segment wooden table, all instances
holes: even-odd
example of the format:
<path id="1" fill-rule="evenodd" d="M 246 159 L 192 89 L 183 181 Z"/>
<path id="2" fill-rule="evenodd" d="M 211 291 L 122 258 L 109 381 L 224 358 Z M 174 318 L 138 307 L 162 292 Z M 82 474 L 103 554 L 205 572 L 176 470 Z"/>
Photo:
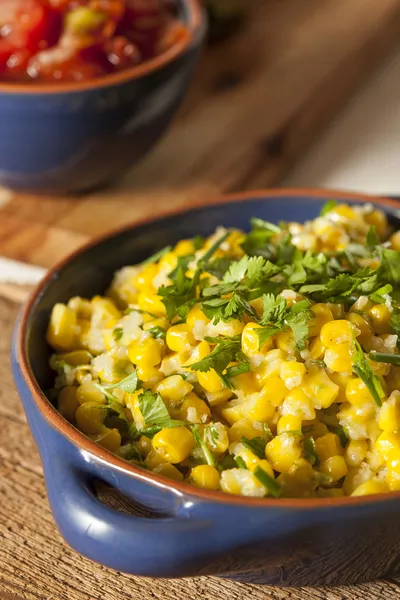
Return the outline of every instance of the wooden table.
<path id="1" fill-rule="evenodd" d="M 40 198 L 0 192 L 0 255 L 47 267 L 92 236 L 150 213 L 155 214 L 167 206 L 182 206 L 195 198 L 243 188 L 252 188 L 275 184 L 327 121 L 335 114 L 361 82 L 400 41 L 400 1 L 393 0 L 254 0 L 254 14 L 243 33 L 224 45 L 206 52 L 190 96 L 172 129 L 149 158 L 124 178 L 116 188 L 82 198 Z M 84 559 L 68 548 L 57 532 L 48 505 L 40 462 L 12 381 L 8 356 L 12 327 L 24 295 L 20 289 L 0 288 L 0 600 L 100 600 L 157 599 L 168 600 L 263 599 L 394 600 L 400 596 L 400 578 L 347 588 L 283 589 L 240 584 L 214 578 L 196 578 L 183 581 L 148 580 L 117 573 Z M 14 298 L 13 302 L 4 298 L 6 294 Z"/>

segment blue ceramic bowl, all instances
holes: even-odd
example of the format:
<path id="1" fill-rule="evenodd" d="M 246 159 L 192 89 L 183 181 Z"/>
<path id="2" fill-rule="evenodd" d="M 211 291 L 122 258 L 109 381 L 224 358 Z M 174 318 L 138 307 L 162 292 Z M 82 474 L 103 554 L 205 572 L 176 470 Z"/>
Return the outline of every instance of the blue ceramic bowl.
<path id="1" fill-rule="evenodd" d="M 18 190 L 40 193 L 63 194 L 87 191 L 105 184 L 142 158 L 161 136 L 178 108 L 187 88 L 205 32 L 205 19 L 196 0 L 179 0 L 181 15 L 188 29 L 185 38 L 162 55 L 137 67 L 82 83 L 48 84 L 24 84 L 0 83 L 0 184 Z"/>
<path id="2" fill-rule="evenodd" d="M 324 202 L 332 197 L 351 202 L 371 201 L 387 211 L 396 226 L 400 227 L 400 204 L 391 201 L 331 192 L 290 190 L 259 192 L 230 197 L 150 221 L 144 221 L 84 247 L 52 270 L 37 288 L 17 324 L 12 350 L 12 366 L 16 384 L 24 405 L 29 424 L 41 454 L 49 500 L 57 526 L 67 542 L 81 554 L 115 569 L 138 575 L 165 577 L 213 574 L 249 582 L 298 585 L 308 585 L 358 582 L 392 573 L 400 565 L 400 493 L 366 497 L 335 499 L 247 499 L 199 489 L 155 475 L 125 462 L 98 446 L 63 419 L 41 391 L 51 387 L 53 378 L 48 366 L 50 352 L 45 341 L 45 332 L 52 305 L 75 295 L 90 296 L 104 291 L 115 270 L 125 265 L 139 262 L 160 248 L 196 234 L 209 235 L 218 225 L 246 228 L 251 216 L 257 216 L 270 221 L 310 219 L 317 216 Z M 137 516 L 123 513 L 106 506 L 95 496 L 94 485 L 95 480 L 101 480 L 121 492 L 133 502 L 151 511 L 151 516 Z"/>

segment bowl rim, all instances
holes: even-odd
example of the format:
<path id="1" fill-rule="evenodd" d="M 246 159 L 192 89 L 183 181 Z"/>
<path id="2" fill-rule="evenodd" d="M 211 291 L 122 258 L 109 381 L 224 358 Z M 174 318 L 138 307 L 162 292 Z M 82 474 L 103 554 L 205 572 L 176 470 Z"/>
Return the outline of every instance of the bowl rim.
<path id="1" fill-rule="evenodd" d="M 0 94 L 15 95 L 60 95 L 74 92 L 99 90 L 138 79 L 166 66 L 185 53 L 194 43 L 201 38 L 206 29 L 206 21 L 205 12 L 201 7 L 198 0 L 179 0 L 187 12 L 185 27 L 185 35 L 176 43 L 164 52 L 153 58 L 133 67 L 120 71 L 81 82 L 49 83 L 38 83 L 0 82 Z"/>
<path id="2" fill-rule="evenodd" d="M 167 488 L 173 493 L 186 497 L 190 496 L 206 502 L 215 502 L 256 508 L 281 507 L 296 509 L 320 509 L 327 507 L 357 506 L 400 499 L 400 491 L 367 496 L 332 498 L 273 498 L 269 496 L 257 498 L 230 495 L 220 491 L 215 491 L 198 488 L 187 483 L 174 481 L 131 464 L 98 445 L 66 420 L 49 401 L 38 384 L 33 374 L 27 352 L 26 342 L 28 330 L 28 322 L 35 309 L 35 305 L 45 292 L 48 285 L 73 260 L 91 248 L 132 229 L 155 222 L 164 218 L 186 213 L 209 206 L 245 202 L 261 198 L 267 200 L 279 197 L 309 198 L 319 200 L 334 198 L 352 203 L 367 202 L 388 208 L 400 210 L 400 202 L 393 199 L 358 193 L 319 188 L 271 188 L 266 190 L 258 189 L 246 192 L 225 194 L 206 200 L 193 201 L 189 207 L 185 206 L 163 211 L 157 215 L 136 220 L 130 224 L 94 238 L 66 256 L 52 267 L 34 289 L 22 310 L 14 344 L 14 352 L 22 375 L 37 408 L 49 424 L 80 450 L 87 452 L 116 469 L 135 479 L 139 479 L 153 486 Z M 17 390 L 21 386 L 17 383 Z"/>

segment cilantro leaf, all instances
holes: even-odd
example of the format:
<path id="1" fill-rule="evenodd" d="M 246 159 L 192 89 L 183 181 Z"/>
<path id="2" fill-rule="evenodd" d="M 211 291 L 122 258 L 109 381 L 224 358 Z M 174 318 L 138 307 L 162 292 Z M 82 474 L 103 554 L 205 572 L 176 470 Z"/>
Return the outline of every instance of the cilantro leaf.
<path id="1" fill-rule="evenodd" d="M 215 462 L 214 455 L 208 447 L 204 439 L 204 438 L 200 432 L 199 426 L 197 424 L 192 426 L 191 430 L 195 441 L 198 446 L 202 450 L 207 464 L 211 466 L 215 466 Z"/>
<path id="2" fill-rule="evenodd" d="M 207 372 L 214 368 L 226 387 L 230 389 L 233 387 L 229 378 L 223 373 L 227 367 L 229 363 L 233 362 L 241 349 L 241 337 L 240 335 L 233 338 L 227 338 L 219 341 L 211 353 L 201 360 L 196 363 L 186 366 L 194 371 Z"/>
<path id="3" fill-rule="evenodd" d="M 310 462 L 312 466 L 319 466 L 319 459 L 317 451 L 314 437 L 310 436 L 304 440 L 304 458 Z"/>
<path id="4" fill-rule="evenodd" d="M 217 239 L 215 243 L 207 250 L 199 260 L 199 265 L 203 267 L 204 269 L 204 264 L 211 259 L 214 254 L 225 240 L 229 237 L 230 233 L 230 231 L 226 231 L 221 237 Z"/>
<path id="5" fill-rule="evenodd" d="M 294 339 L 295 339 L 296 345 L 299 350 L 303 350 L 306 346 L 308 340 L 309 334 L 309 325 L 310 315 L 308 310 L 303 312 L 295 313 L 289 313 L 286 319 L 288 325 L 292 331 Z"/>
<path id="6" fill-rule="evenodd" d="M 337 201 L 333 200 L 328 200 L 323 206 L 320 212 L 320 216 L 324 216 L 333 210 L 337 204 Z"/>
<path id="7" fill-rule="evenodd" d="M 390 321 L 390 325 L 398 336 L 400 337 L 400 308 L 396 307 L 395 307 L 392 312 Z M 400 342 L 400 338 L 399 340 L 398 338 L 398 343 Z"/>
<path id="8" fill-rule="evenodd" d="M 148 330 L 155 339 L 165 339 L 166 337 L 166 330 L 163 328 L 159 326 L 154 326 L 156 327 L 153 327 Z"/>
<path id="9" fill-rule="evenodd" d="M 278 226 L 274 224 L 261 219 L 262 218 L 253 217 L 250 221 L 253 228 L 253 229 L 267 231 L 271 233 L 273 235 L 279 234 L 281 232 L 281 228 Z"/>
<path id="10" fill-rule="evenodd" d="M 247 469 L 247 466 L 245 462 L 241 456 L 238 456 L 234 458 L 234 459 L 238 468 L 245 469 Z"/>
<path id="11" fill-rule="evenodd" d="M 381 262 L 380 275 L 383 280 L 393 284 L 400 284 L 400 251 L 393 250 L 384 248 L 378 248 L 381 256 Z"/>
<path id="12" fill-rule="evenodd" d="M 98 384 L 102 391 L 117 388 L 122 390 L 127 393 L 132 393 L 136 391 L 138 383 L 138 376 L 136 370 L 129 375 L 120 381 L 119 382 L 105 385 Z"/>
<path id="13" fill-rule="evenodd" d="M 196 251 L 201 249 L 204 246 L 205 240 L 204 236 L 198 235 L 194 237 L 192 241 L 193 241 L 193 245 Z"/>
<path id="14" fill-rule="evenodd" d="M 287 304 L 285 298 L 279 297 L 275 298 L 273 294 L 266 294 L 262 296 L 263 309 L 263 313 L 261 319 L 261 324 L 266 325 L 272 323 L 278 323 L 283 321 L 287 308 Z"/>
<path id="15" fill-rule="evenodd" d="M 353 370 L 364 383 L 370 392 L 374 400 L 378 407 L 382 406 L 382 400 L 385 396 L 385 394 L 379 379 L 372 370 L 365 356 L 361 346 L 357 340 L 354 341 L 355 348 L 354 353 L 354 359 Z"/>
<path id="16" fill-rule="evenodd" d="M 231 258 L 225 257 L 219 257 L 212 260 L 203 263 L 203 271 L 209 273 L 214 276 L 221 280 L 222 280 L 224 276 L 233 262 Z"/>
<path id="17" fill-rule="evenodd" d="M 157 393 L 155 394 L 150 390 L 146 390 L 138 396 L 139 407 L 147 427 L 166 428 L 179 427 L 185 424 L 181 421 L 171 419 L 166 406 L 162 399 L 161 395 Z"/>
<path id="18" fill-rule="evenodd" d="M 212 319 L 214 324 L 216 324 L 220 321 L 227 321 L 240 318 L 243 314 L 247 314 L 257 319 L 257 315 L 253 307 L 243 297 L 236 293 L 233 293 L 230 298 L 214 298 L 204 301 L 202 307 L 207 318 Z"/>
<path id="19" fill-rule="evenodd" d="M 140 266 L 146 266 L 146 265 L 158 262 L 161 258 L 169 252 L 170 252 L 172 248 L 171 246 L 167 246 L 160 250 L 155 253 L 140 263 Z"/>
<path id="20" fill-rule="evenodd" d="M 123 336 L 123 329 L 122 327 L 118 327 L 113 330 L 112 334 L 115 341 L 119 341 Z"/>
<path id="21" fill-rule="evenodd" d="M 173 283 L 168 286 L 161 286 L 158 291 L 158 295 L 162 296 L 162 301 L 165 305 L 168 319 L 171 320 L 174 316 L 178 315 L 185 318 L 190 308 L 190 303 L 196 299 L 196 288 L 199 280 L 200 274 L 199 270 L 196 271 L 192 279 L 186 276 L 186 269 L 180 265 L 177 270 Z"/>
<path id="22" fill-rule="evenodd" d="M 373 225 L 371 225 L 367 233 L 366 238 L 366 242 L 367 246 L 372 248 L 373 247 L 380 245 L 380 239 L 376 231 L 376 227 Z"/>
<path id="23" fill-rule="evenodd" d="M 244 447 L 249 450 L 259 458 L 264 460 L 265 456 L 265 449 L 267 441 L 266 437 L 259 436 L 251 439 L 251 440 L 243 436 L 241 440 Z"/>
<path id="24" fill-rule="evenodd" d="M 393 290 L 393 288 L 391 284 L 386 284 L 378 289 L 369 296 L 372 301 L 378 303 L 383 304 L 387 301 L 386 300 L 385 296 L 390 295 Z"/>
<path id="25" fill-rule="evenodd" d="M 266 326 L 261 328 L 257 328 L 256 331 L 259 341 L 259 349 L 261 349 L 264 344 L 273 336 L 283 330 L 281 328 L 276 326 L 277 325 L 268 325 Z"/>
<path id="26" fill-rule="evenodd" d="M 278 481 L 277 481 L 263 470 L 263 469 L 257 465 L 253 472 L 254 476 L 261 482 L 268 491 L 269 494 L 277 498 L 281 496 L 282 490 L 281 486 Z"/>

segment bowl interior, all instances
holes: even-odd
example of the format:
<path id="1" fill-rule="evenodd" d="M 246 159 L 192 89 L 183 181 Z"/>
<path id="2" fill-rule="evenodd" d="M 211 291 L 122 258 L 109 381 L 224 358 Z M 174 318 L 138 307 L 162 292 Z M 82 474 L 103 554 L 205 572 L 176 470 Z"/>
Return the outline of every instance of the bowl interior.
<path id="1" fill-rule="evenodd" d="M 54 270 L 36 298 L 29 312 L 26 327 L 26 354 L 34 375 L 42 391 L 51 388 L 53 376 L 48 366 L 50 351 L 45 341 L 45 336 L 49 315 L 55 302 L 64 302 L 74 295 L 90 297 L 106 290 L 116 270 L 126 265 L 132 265 L 140 262 L 158 250 L 168 245 L 172 245 L 181 239 L 201 235 L 206 236 L 212 233 L 220 225 L 231 228 L 249 229 L 249 219 L 255 216 L 277 224 L 281 221 L 303 221 L 317 217 L 326 200 L 336 196 L 331 193 L 311 196 L 306 194 L 264 195 L 260 192 L 243 201 L 234 200 L 196 208 L 137 225 L 114 234 L 97 242 L 75 254 Z M 394 227 L 400 228 L 400 207 L 397 211 L 395 206 L 379 205 L 388 215 Z M 359 199 L 341 194 L 340 201 L 361 202 L 363 198 Z"/>

